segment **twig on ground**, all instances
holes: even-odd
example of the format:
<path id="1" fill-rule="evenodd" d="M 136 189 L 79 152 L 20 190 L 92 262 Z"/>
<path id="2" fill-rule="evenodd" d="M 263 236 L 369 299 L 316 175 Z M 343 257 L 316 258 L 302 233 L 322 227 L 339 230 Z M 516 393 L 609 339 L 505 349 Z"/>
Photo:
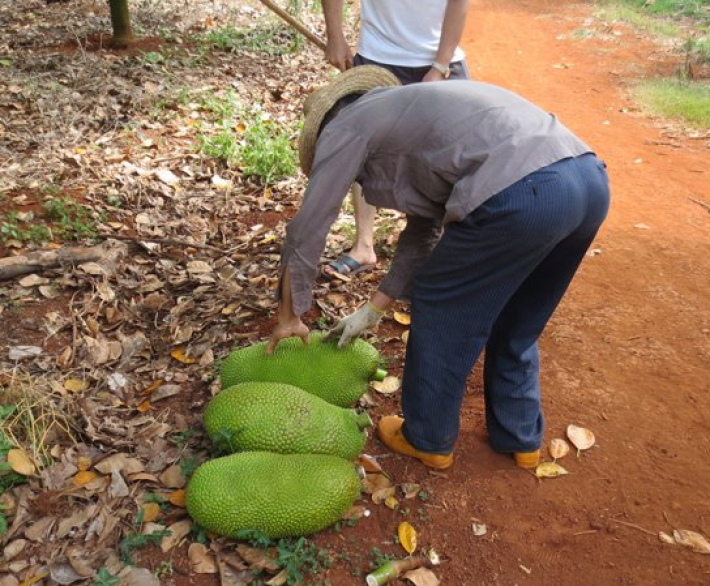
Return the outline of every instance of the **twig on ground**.
<path id="1" fill-rule="evenodd" d="M 143 242 L 151 242 L 157 244 L 170 246 L 189 247 L 204 250 L 208 250 L 223 254 L 225 250 L 209 245 L 193 243 L 171 238 L 164 238 L 148 237 L 124 235 L 110 234 L 101 234 L 98 238 L 109 239 L 114 239 L 118 240 L 138 243 Z"/>
<path id="2" fill-rule="evenodd" d="M 611 518 L 610 521 L 616 523 L 635 529 L 652 536 L 656 537 L 657 533 L 651 531 L 644 528 L 637 524 Z"/>
<path id="3" fill-rule="evenodd" d="M 710 204 L 694 198 L 692 197 L 688 197 L 691 201 L 699 205 L 705 209 L 709 212 L 710 212 Z"/>

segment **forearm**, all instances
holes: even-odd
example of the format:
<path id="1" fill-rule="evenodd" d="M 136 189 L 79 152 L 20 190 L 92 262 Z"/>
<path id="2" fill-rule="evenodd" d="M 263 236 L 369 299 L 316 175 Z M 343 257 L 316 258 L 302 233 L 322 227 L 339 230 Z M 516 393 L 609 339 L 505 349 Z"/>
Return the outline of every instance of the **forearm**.
<path id="1" fill-rule="evenodd" d="M 435 61 L 445 66 L 449 64 L 461 39 L 469 7 L 469 0 L 448 0 L 446 8 L 444 18 L 442 25 L 442 33 Z"/>
<path id="2" fill-rule="evenodd" d="M 371 304 L 376 311 L 381 314 L 386 312 L 390 308 L 394 301 L 394 299 L 385 293 L 378 290 L 374 294 L 370 300 Z"/>
<path id="3" fill-rule="evenodd" d="M 329 40 L 330 39 L 335 36 L 344 38 L 343 29 L 343 16 L 344 0 L 322 0 L 322 3 L 326 28 L 326 34 Z"/>

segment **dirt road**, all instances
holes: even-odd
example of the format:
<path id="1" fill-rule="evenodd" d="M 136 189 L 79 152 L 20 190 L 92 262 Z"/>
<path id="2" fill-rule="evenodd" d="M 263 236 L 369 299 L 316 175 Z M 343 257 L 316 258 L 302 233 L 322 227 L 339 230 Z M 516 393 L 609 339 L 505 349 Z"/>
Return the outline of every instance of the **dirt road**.
<path id="1" fill-rule="evenodd" d="M 441 508 L 435 510 L 424 533 L 452 558 L 441 570 L 443 586 L 472 586 L 481 584 L 616 585 L 707 584 L 710 579 L 710 559 L 687 549 L 661 543 L 657 532 L 688 529 L 710 534 L 710 229 L 710 152 L 707 141 L 664 136 L 658 123 L 640 114 L 626 96 L 627 85 L 641 76 L 671 71 L 674 65 L 653 60 L 654 47 L 627 28 L 611 26 L 583 40 L 572 34 L 592 12 L 592 5 L 540 0 L 482 0 L 473 3 L 463 42 L 473 77 L 511 88 L 558 115 L 607 161 L 613 185 L 611 214 L 568 295 L 547 330 L 542 343 L 542 378 L 547 421 L 546 439 L 563 436 L 567 423 L 587 426 L 597 434 L 598 446 L 578 459 L 572 455 L 561 461 L 572 475 L 542 482 L 514 468 L 507 458 L 491 452 L 485 440 L 478 372 L 471 379 L 455 468 L 447 478 L 433 483 Z M 431 480 L 418 464 L 403 464 L 397 474 Z M 470 530 L 473 516 L 488 524 L 489 534 L 479 539 Z"/>

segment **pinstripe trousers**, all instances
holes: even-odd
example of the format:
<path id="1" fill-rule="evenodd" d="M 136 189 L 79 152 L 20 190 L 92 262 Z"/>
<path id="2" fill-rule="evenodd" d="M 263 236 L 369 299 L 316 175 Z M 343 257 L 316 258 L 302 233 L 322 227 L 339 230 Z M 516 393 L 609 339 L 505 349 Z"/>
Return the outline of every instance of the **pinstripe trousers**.
<path id="1" fill-rule="evenodd" d="M 544 423 L 540 402 L 538 339 L 568 287 L 609 209 L 609 185 L 604 163 L 591 153 L 577 157 L 565 159 L 531 174 L 486 201 L 462 221 L 448 225 L 442 237 L 415 278 L 412 293 L 412 319 L 404 369 L 402 403 L 405 436 L 416 449 L 445 455 L 452 452 L 459 433 L 459 414 L 468 375 L 484 347 L 484 386 L 487 432 L 493 449 L 505 453 L 533 451 L 541 446 Z"/>

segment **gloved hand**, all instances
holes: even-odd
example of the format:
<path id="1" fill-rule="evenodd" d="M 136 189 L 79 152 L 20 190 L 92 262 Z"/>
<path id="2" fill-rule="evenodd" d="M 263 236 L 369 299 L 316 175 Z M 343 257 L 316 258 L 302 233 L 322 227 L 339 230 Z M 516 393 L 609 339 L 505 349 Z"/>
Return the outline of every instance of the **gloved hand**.
<path id="1" fill-rule="evenodd" d="M 336 326 L 327 333 L 323 340 L 327 342 L 339 337 L 338 348 L 343 348 L 366 330 L 375 326 L 379 321 L 384 312 L 376 307 L 369 301 L 359 309 L 341 320 Z"/>

